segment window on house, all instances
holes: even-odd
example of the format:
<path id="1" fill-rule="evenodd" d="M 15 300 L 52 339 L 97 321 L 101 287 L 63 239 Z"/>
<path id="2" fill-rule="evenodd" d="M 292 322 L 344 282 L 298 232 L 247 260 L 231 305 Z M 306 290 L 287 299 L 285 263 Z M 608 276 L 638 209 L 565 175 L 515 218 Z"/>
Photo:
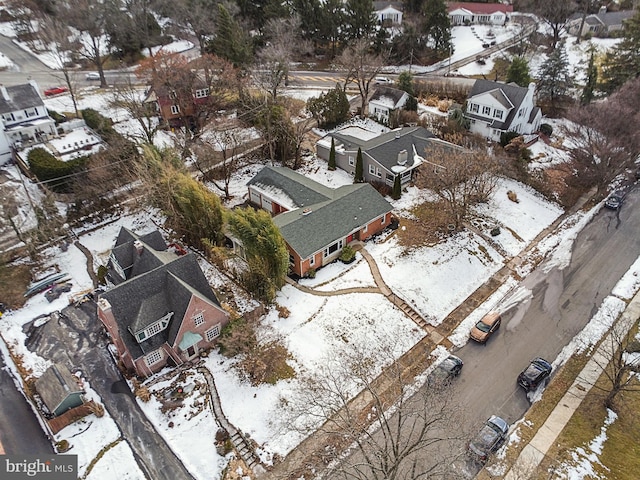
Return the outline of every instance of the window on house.
<path id="1" fill-rule="evenodd" d="M 518 117 L 522 117 L 524 114 L 524 108 L 521 108 L 518 113 Z"/>
<path id="2" fill-rule="evenodd" d="M 155 350 L 145 356 L 145 362 L 147 366 L 151 366 L 161 361 L 162 359 L 162 354 L 159 350 Z"/>
<path id="3" fill-rule="evenodd" d="M 367 232 L 368 230 L 368 226 L 366 223 L 363 228 L 363 232 Z"/>
<path id="4" fill-rule="evenodd" d="M 199 313 L 193 317 L 194 323 L 196 327 L 202 325 L 204 322 L 204 318 L 203 313 Z"/>
<path id="5" fill-rule="evenodd" d="M 369 167 L 369 174 L 374 175 L 376 174 L 376 170 L 374 165 L 370 164 Z"/>
<path id="6" fill-rule="evenodd" d="M 350 156 L 349 155 L 348 160 L 350 166 L 354 166 L 355 164 L 355 160 L 353 156 Z"/>
<path id="7" fill-rule="evenodd" d="M 149 337 L 154 335 L 158 333 L 162 330 L 161 324 L 159 322 L 149 326 L 145 331 L 145 332 Z"/>
<path id="8" fill-rule="evenodd" d="M 384 224 L 386 215 L 383 215 L 380 220 L 380 223 L 383 224 Z"/>
<path id="9" fill-rule="evenodd" d="M 313 256 L 309 257 L 309 264 L 310 266 L 314 266 L 315 264 L 315 255 L 311 255 Z"/>
<path id="10" fill-rule="evenodd" d="M 324 249 L 324 257 L 327 257 L 332 254 L 336 252 L 343 247 L 343 240 L 339 240 L 339 241 L 335 243 Z"/>
<path id="11" fill-rule="evenodd" d="M 146 335 L 144 331 L 138 333 L 138 341 L 144 341 L 144 340 L 146 337 Z"/>
<path id="12" fill-rule="evenodd" d="M 209 88 L 204 88 L 206 89 L 200 89 L 196 90 L 195 95 L 196 98 L 205 98 L 209 96 Z"/>
<path id="13" fill-rule="evenodd" d="M 485 115 L 489 115 L 491 110 L 490 107 L 486 106 L 483 106 L 482 110 L 482 114 Z"/>
<path id="14" fill-rule="evenodd" d="M 295 259 L 293 255 L 291 254 L 289 254 L 289 263 L 290 265 L 294 265 L 295 263 Z"/>
<path id="15" fill-rule="evenodd" d="M 494 110 L 494 118 L 502 119 L 503 117 L 503 111 L 501 110 L 496 110 L 498 109 Z"/>
<path id="16" fill-rule="evenodd" d="M 171 108 L 171 113 L 175 115 L 179 114 L 180 110 L 178 105 L 172 105 Z"/>
<path id="17" fill-rule="evenodd" d="M 206 341 L 211 342 L 220 335 L 220 325 L 218 324 L 205 332 Z"/>
<path id="18" fill-rule="evenodd" d="M 474 113 L 478 113 L 479 109 L 479 105 L 474 103 L 471 103 L 470 106 L 470 111 Z"/>
<path id="19" fill-rule="evenodd" d="M 31 109 L 29 110 L 25 110 L 25 116 L 28 117 L 32 117 L 36 115 L 37 113 L 36 109 Z"/>

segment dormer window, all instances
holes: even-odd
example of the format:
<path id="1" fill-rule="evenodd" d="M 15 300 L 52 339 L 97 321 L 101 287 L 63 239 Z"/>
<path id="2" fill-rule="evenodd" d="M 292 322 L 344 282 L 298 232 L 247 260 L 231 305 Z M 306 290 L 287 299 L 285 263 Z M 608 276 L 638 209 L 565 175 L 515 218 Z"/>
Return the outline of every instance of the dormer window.
<path id="1" fill-rule="evenodd" d="M 485 115 L 490 115 L 491 108 L 487 106 L 483 106 L 482 110 L 482 114 Z"/>
<path id="2" fill-rule="evenodd" d="M 173 312 L 169 312 L 164 316 L 162 318 L 146 327 L 145 329 L 140 331 L 135 334 L 136 340 L 140 343 L 163 331 L 168 327 L 170 320 L 173 315 Z"/>
<path id="3" fill-rule="evenodd" d="M 494 109 L 494 118 L 501 119 L 503 118 L 503 111 L 501 110 L 496 109 L 495 111 Z"/>

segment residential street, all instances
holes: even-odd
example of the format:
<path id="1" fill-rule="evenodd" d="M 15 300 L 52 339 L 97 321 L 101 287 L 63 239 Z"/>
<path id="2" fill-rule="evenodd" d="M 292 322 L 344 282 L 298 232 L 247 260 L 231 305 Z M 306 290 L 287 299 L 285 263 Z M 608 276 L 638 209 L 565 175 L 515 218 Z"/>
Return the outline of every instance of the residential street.
<path id="1" fill-rule="evenodd" d="M 35 414 L 25 400 L 21 392 L 19 392 L 6 368 L 3 356 L 0 354 L 0 426 L 0 445 L 6 454 L 20 454 L 24 455 L 39 454 L 49 454 L 54 452 L 51 442 L 45 434 Z"/>
<path id="2" fill-rule="evenodd" d="M 63 310 L 63 316 L 55 318 L 30 332 L 27 347 L 45 358 L 67 364 L 70 369 L 79 369 L 88 380 L 92 388 L 99 394 L 106 409 L 117 424 L 125 440 L 131 446 L 139 466 L 149 479 L 158 480 L 188 479 L 192 477 L 180 460 L 175 455 L 142 412 L 117 368 L 107 349 L 107 341 L 100 323 L 97 318 L 95 303 L 87 301 L 78 308 L 70 307 Z"/>
<path id="3" fill-rule="evenodd" d="M 587 323 L 622 276 L 640 255 L 640 238 L 636 235 L 640 228 L 640 214 L 636 207 L 640 203 L 636 187 L 627 196 L 624 206 L 618 211 L 602 209 L 577 237 L 569 265 L 565 269 L 549 268 L 553 260 L 548 259 L 522 281 L 521 285 L 534 293 L 531 300 L 522 302 L 503 314 L 502 326 L 485 346 L 471 341 L 454 353 L 464 361 L 462 373 L 451 385 L 451 401 L 465 406 L 466 423 L 459 428 L 474 433 L 490 415 L 499 415 L 511 424 L 523 417 L 530 405 L 527 395 L 516 383 L 517 376 L 534 357 L 540 356 L 550 361 L 554 360 L 563 348 Z M 481 466 L 463 458 L 452 469 L 466 478 L 473 478 Z M 423 452 L 419 460 L 431 465 L 434 452 Z M 427 383 L 422 388 L 429 388 Z"/>

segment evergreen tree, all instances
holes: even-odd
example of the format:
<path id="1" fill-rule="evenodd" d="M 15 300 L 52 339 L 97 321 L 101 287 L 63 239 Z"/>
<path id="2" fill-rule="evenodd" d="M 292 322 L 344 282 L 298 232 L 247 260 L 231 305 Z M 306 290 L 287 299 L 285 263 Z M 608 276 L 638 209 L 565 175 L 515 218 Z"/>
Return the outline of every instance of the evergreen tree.
<path id="1" fill-rule="evenodd" d="M 404 106 L 404 110 L 417 112 L 418 106 L 418 102 L 417 98 L 412 95 L 410 95 L 406 102 Z"/>
<path id="2" fill-rule="evenodd" d="M 622 33 L 623 39 L 606 54 L 602 67 L 602 83 L 600 88 L 607 93 L 611 93 L 619 88 L 629 79 L 640 77 L 640 47 L 640 9 L 633 17 L 624 22 Z"/>
<path id="3" fill-rule="evenodd" d="M 581 103 L 584 105 L 589 104 L 593 100 L 594 96 L 594 91 L 596 87 L 597 83 L 597 74 L 598 76 L 597 68 L 594 61 L 594 52 L 592 51 L 590 55 L 589 61 L 586 73 L 587 77 L 586 82 L 581 95 Z"/>
<path id="4" fill-rule="evenodd" d="M 320 127 L 327 128 L 331 128 L 342 123 L 348 119 L 350 106 L 345 93 L 340 84 L 336 84 L 336 87 L 325 94 L 322 94 L 318 97 L 312 97 L 307 102 L 307 109 L 318 123 Z"/>
<path id="5" fill-rule="evenodd" d="M 329 155 L 328 168 L 331 172 L 332 171 L 336 170 L 336 159 L 335 142 L 333 137 L 332 136 L 331 142 L 331 146 Z"/>
<path id="6" fill-rule="evenodd" d="M 346 23 L 342 0 L 326 0 L 321 8 L 318 23 L 319 27 L 318 32 L 318 41 L 331 46 L 331 56 L 335 58 L 339 44 L 343 39 L 345 34 L 344 29 L 344 24 Z"/>
<path id="7" fill-rule="evenodd" d="M 372 0 L 347 0 L 345 7 L 345 26 L 347 40 L 353 40 L 363 38 L 367 38 L 371 36 L 375 30 L 377 21 L 374 12 L 373 4 Z"/>
<path id="8" fill-rule="evenodd" d="M 361 148 L 358 148 L 358 152 L 357 153 L 355 170 L 354 183 L 363 183 L 364 181 L 363 170 L 363 158 Z"/>
<path id="9" fill-rule="evenodd" d="M 541 65 L 537 88 L 539 97 L 553 102 L 561 98 L 567 94 L 572 86 L 573 82 L 569 72 L 569 64 L 565 48 L 562 41 Z"/>
<path id="10" fill-rule="evenodd" d="M 227 223 L 232 234 L 242 242 L 250 273 L 243 278 L 245 286 L 263 300 L 269 302 L 273 301 L 278 289 L 284 285 L 289 267 L 289 254 L 284 240 L 280 232 L 273 222 L 271 215 L 266 210 L 256 210 L 252 208 L 236 209 L 228 216 Z"/>
<path id="11" fill-rule="evenodd" d="M 207 49 L 207 53 L 212 53 L 231 62 L 236 67 L 242 67 L 248 65 L 252 58 L 252 48 L 250 39 L 243 29 L 237 23 L 223 4 L 218 4 L 218 18 L 215 38 L 209 42 Z"/>
<path id="12" fill-rule="evenodd" d="M 413 77 L 411 73 L 407 71 L 403 71 L 405 72 L 401 72 L 398 78 L 398 89 L 402 90 L 406 92 L 412 96 L 414 95 L 413 82 Z"/>
<path id="13" fill-rule="evenodd" d="M 446 4 L 444 0 L 425 0 L 422 7 L 423 17 L 423 30 L 429 46 L 435 51 L 437 55 L 443 57 L 448 56 L 452 48 L 451 37 L 451 26 Z"/>
<path id="14" fill-rule="evenodd" d="M 507 71 L 507 77 L 506 82 L 511 83 L 513 82 L 522 87 L 527 87 L 531 81 L 531 78 L 529 72 L 529 68 L 527 60 L 523 57 L 519 56 L 513 57 L 513 59 Z"/>
<path id="15" fill-rule="evenodd" d="M 391 197 L 395 200 L 399 200 L 401 197 L 401 180 L 400 175 L 396 175 L 394 181 Z"/>

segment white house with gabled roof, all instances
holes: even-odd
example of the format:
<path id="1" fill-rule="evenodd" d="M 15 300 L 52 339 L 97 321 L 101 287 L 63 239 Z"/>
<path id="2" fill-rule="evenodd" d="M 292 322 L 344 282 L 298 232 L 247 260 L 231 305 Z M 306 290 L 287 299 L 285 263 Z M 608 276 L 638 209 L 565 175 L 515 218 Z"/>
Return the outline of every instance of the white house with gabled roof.
<path id="1" fill-rule="evenodd" d="M 11 159 L 11 149 L 33 143 L 41 143 L 51 136 L 56 136 L 55 121 L 49 116 L 35 81 L 31 80 L 26 84 L 7 86 L 0 85 L 0 166 Z"/>
<path id="2" fill-rule="evenodd" d="M 464 116 L 470 121 L 470 131 L 494 141 L 499 141 L 503 132 L 514 132 L 525 135 L 531 134 L 538 131 L 542 118 L 541 109 L 535 105 L 535 84 L 531 83 L 528 87 L 521 87 L 514 83 L 507 84 L 485 80 L 476 80 L 467 100 Z"/>

